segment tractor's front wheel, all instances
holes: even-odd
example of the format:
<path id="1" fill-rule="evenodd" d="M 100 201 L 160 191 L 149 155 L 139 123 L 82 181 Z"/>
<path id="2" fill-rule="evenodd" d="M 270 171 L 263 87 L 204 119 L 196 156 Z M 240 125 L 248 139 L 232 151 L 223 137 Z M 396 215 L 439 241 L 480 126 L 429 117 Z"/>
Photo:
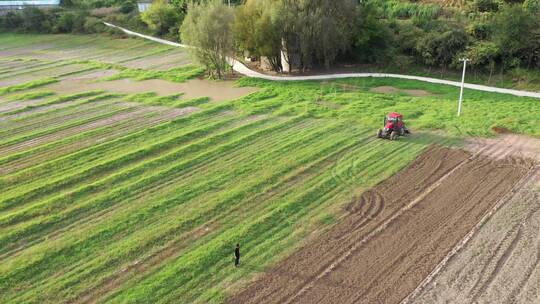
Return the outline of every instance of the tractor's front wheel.
<path id="1" fill-rule="evenodd" d="M 383 136 L 382 130 L 380 128 L 377 132 L 377 136 L 378 138 L 382 138 Z"/>
<path id="2" fill-rule="evenodd" d="M 399 136 L 399 135 L 397 131 L 392 131 L 390 134 L 390 140 L 397 140 Z"/>

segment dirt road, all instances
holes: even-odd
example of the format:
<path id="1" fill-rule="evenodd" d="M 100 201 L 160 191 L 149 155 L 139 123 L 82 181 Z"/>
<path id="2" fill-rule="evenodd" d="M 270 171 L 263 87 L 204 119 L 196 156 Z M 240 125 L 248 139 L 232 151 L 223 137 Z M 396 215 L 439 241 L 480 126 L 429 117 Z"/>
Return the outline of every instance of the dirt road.
<path id="1" fill-rule="evenodd" d="M 528 172 L 528 168 L 512 159 L 494 161 L 483 156 L 473 156 L 469 152 L 444 148 L 432 147 L 420 156 L 406 169 L 351 202 L 348 208 L 349 214 L 335 226 L 314 241 L 296 252 L 252 283 L 243 291 L 231 297 L 228 303 L 398 303 L 417 287 L 421 282 L 456 244 L 471 230 L 484 214 Z"/>

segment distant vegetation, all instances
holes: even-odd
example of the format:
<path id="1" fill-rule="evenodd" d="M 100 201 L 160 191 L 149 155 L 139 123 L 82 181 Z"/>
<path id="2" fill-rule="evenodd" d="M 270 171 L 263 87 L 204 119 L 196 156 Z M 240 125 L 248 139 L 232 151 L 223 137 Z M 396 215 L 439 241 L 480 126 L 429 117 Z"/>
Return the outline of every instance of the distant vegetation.
<path id="1" fill-rule="evenodd" d="M 239 59 L 246 56 L 266 62 L 266 66 L 278 72 L 282 70 L 281 52 L 285 51 L 285 58 L 293 70 L 302 71 L 339 66 L 343 64 L 402 72 L 436 74 L 442 77 L 451 77 L 460 66 L 459 57 L 471 58 L 471 68 L 477 81 L 505 86 L 511 81 L 513 87 L 540 89 L 540 0 L 470 0 L 459 2 L 424 3 L 393 0 L 338 0 L 334 1 L 308 0 L 278 0 L 274 1 L 254 0 L 230 1 L 234 8 L 234 17 L 210 20 L 222 34 L 234 40 L 219 50 L 220 56 L 207 56 L 203 64 L 215 74 L 226 65 L 223 61 L 218 65 L 214 57 L 224 58 L 225 54 L 236 54 Z M 225 13 L 226 1 L 196 1 L 190 7 L 187 0 L 156 0 L 149 11 L 138 13 L 135 0 L 64 0 L 62 8 L 44 11 L 32 8 L 10 13 L 0 19 L 0 28 L 28 32 L 64 33 L 116 32 L 103 26 L 101 19 L 139 31 L 173 40 L 187 40 L 197 45 L 208 45 L 209 40 L 203 43 L 182 32 L 182 25 L 196 7 L 200 7 L 196 14 L 203 14 L 217 5 L 222 5 L 219 11 Z M 209 37 L 217 34 L 205 23 Z M 186 24 L 185 29 L 195 28 Z"/>

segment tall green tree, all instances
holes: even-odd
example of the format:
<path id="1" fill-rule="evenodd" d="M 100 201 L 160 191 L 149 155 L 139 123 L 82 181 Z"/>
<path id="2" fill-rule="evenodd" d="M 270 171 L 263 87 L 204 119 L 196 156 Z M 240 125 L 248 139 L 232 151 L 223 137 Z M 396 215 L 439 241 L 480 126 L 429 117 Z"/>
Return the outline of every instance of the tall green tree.
<path id="1" fill-rule="evenodd" d="M 353 43 L 355 57 L 364 62 L 376 62 L 391 59 L 395 49 L 394 44 L 395 43 L 392 31 L 387 22 L 382 18 L 382 13 L 378 7 L 377 8 L 373 2 L 365 1 L 356 9 L 358 10 L 354 32 Z"/>
<path id="2" fill-rule="evenodd" d="M 279 71 L 281 67 L 280 60 L 281 41 L 280 28 L 280 24 L 276 14 L 275 7 L 271 2 L 263 0 L 248 0 L 245 4 L 237 8 L 235 14 L 235 20 L 233 28 L 236 47 L 243 51 L 247 51 L 250 55 L 258 57 L 266 57 L 274 70 Z"/>
<path id="3" fill-rule="evenodd" d="M 520 5 L 511 5 L 504 8 L 499 14 L 495 15 L 493 35 L 493 40 L 501 50 L 504 60 L 504 65 L 512 67 L 522 65 L 529 68 L 535 65 L 540 68 L 540 15 L 524 8 Z"/>
<path id="4" fill-rule="evenodd" d="M 232 8 L 224 4 L 219 0 L 216 0 L 205 3 L 191 3 L 188 7 L 188 12 L 184 21 L 180 29 L 181 40 L 194 48 L 190 49 L 193 56 L 196 61 L 205 66 L 211 77 L 222 78 L 229 65 L 227 58 L 233 55 L 233 33 L 232 28 L 234 20 L 234 13 Z"/>
<path id="5" fill-rule="evenodd" d="M 352 0 L 337 0 L 333 1 L 319 0 L 280 0 L 276 2 L 280 21 L 281 35 L 284 41 L 283 48 L 289 55 L 289 59 L 297 53 L 300 62 L 298 64 L 301 69 L 308 68 L 319 62 L 328 68 L 334 62 L 338 54 L 350 50 L 354 29 L 354 25 L 356 14 L 356 2 Z"/>
<path id="6" fill-rule="evenodd" d="M 442 67 L 444 72 L 451 63 L 457 59 L 458 55 L 462 53 L 465 49 L 467 47 L 468 39 L 464 29 L 456 25 L 455 27 L 445 28 L 438 30 L 431 31 L 418 41 L 417 50 L 420 53 L 425 64 L 429 65 Z"/>
<path id="7" fill-rule="evenodd" d="M 170 32 L 170 30 L 175 28 L 176 25 L 181 23 L 183 16 L 180 11 L 173 6 L 166 2 L 166 0 L 156 0 L 149 9 L 141 14 L 141 18 L 148 26 L 152 30 L 158 35 L 164 35 Z"/>

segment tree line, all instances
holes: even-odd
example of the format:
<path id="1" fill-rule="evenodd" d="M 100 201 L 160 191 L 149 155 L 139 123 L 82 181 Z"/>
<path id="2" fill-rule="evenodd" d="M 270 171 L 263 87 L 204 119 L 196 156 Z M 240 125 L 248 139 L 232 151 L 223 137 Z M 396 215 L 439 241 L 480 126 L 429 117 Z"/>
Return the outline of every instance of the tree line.
<path id="1" fill-rule="evenodd" d="M 54 32 L 69 32 L 70 28 L 82 32 L 97 26 L 96 17 L 140 31 L 197 46 L 193 51 L 197 60 L 208 68 L 212 75 L 220 77 L 228 65 L 226 57 L 247 57 L 262 60 L 274 71 L 281 72 L 285 65 L 297 71 L 330 68 L 340 63 L 373 64 L 405 70 L 418 65 L 443 71 L 459 68 L 459 57 L 469 57 L 473 67 L 488 74 L 516 69 L 540 70 L 540 0 L 469 0 L 461 3 L 461 7 L 392 0 L 232 0 L 230 7 L 227 0 L 156 0 L 148 11 L 138 14 L 134 0 L 64 0 L 64 7 L 80 8 L 55 18 L 46 18 L 28 10 L 2 17 L 0 27 L 36 30 L 42 23 L 57 22 L 47 26 Z M 96 7 L 105 4 L 116 8 L 101 16 L 95 13 Z"/>
<path id="2" fill-rule="evenodd" d="M 212 42 L 223 55 L 248 56 L 266 60 L 273 70 L 280 72 L 284 64 L 301 71 L 316 68 L 329 68 L 337 62 L 360 63 L 379 63 L 405 68 L 414 64 L 440 68 L 444 72 L 447 68 L 459 68 L 459 58 L 464 57 L 470 58 L 473 67 L 492 75 L 497 67 L 502 70 L 519 68 L 540 70 L 540 6 L 538 0 L 515 1 L 505 2 L 497 0 L 476 0 L 468 2 L 461 8 L 443 8 L 437 5 L 383 0 L 272 0 L 248 0 L 231 10 L 221 0 L 195 3 L 188 6 L 186 18 L 180 28 L 180 38 L 186 43 L 212 50 Z M 204 64 L 209 54 L 200 54 L 197 58 Z M 212 61 L 208 67 L 226 66 L 225 60 L 221 66 Z M 209 37 L 221 37 L 214 41 Z"/>

